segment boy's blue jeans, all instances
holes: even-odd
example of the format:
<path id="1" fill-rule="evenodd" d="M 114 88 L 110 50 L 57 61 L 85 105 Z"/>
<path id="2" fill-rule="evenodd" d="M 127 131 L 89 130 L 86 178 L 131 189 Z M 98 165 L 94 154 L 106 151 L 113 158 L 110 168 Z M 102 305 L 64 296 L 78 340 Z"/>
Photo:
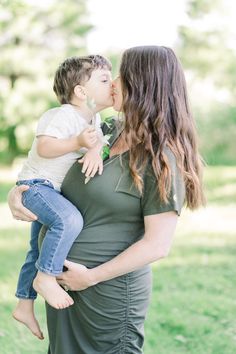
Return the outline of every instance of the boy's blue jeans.
<path id="1" fill-rule="evenodd" d="M 63 269 L 63 264 L 70 249 L 74 241 L 81 231 L 83 226 L 83 219 L 77 208 L 57 191 L 54 188 L 50 181 L 42 179 L 34 179 L 30 180 L 22 180 L 17 182 L 17 185 L 30 185 L 29 189 L 23 193 L 22 201 L 24 206 L 33 212 L 38 217 L 37 221 L 32 222 L 31 231 L 30 249 L 27 254 L 24 264 L 21 269 L 17 286 L 16 297 L 24 299 L 35 299 L 37 295 L 36 291 L 33 289 L 32 284 L 38 270 L 47 274 L 55 276 L 61 273 Z M 44 238 L 40 252 L 38 246 L 38 236 L 42 225 L 46 225 L 48 229 Z"/>

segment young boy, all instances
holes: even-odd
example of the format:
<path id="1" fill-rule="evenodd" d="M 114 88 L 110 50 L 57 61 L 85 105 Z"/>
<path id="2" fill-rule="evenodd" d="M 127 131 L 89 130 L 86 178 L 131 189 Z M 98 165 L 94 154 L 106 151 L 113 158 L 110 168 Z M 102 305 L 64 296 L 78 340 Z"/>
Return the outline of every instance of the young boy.
<path id="1" fill-rule="evenodd" d="M 78 158 L 89 149 L 90 153 L 86 163 L 90 170 L 102 174 L 102 166 L 101 151 L 103 144 L 99 116 L 94 119 L 95 112 L 87 104 L 92 101 L 96 112 L 112 105 L 111 86 L 111 64 L 104 58 L 98 55 L 68 58 L 60 65 L 55 75 L 53 88 L 62 106 L 50 110 L 43 114 L 39 121 L 37 131 L 27 160 L 19 174 L 17 185 L 28 185 L 29 189 L 23 193 L 23 205 L 37 215 L 38 219 L 32 223 L 31 232 L 30 249 L 20 273 L 16 294 L 19 300 L 13 315 L 15 319 L 25 324 L 40 340 L 44 338 L 34 314 L 34 301 L 38 293 L 42 295 L 49 304 L 58 309 L 63 309 L 73 304 L 73 300 L 59 285 L 56 280 L 56 276 L 62 272 L 64 261 L 75 239 L 83 228 L 83 219 L 77 208 L 60 194 L 60 188 L 67 171 Z M 47 225 L 47 231 L 40 252 L 38 248 L 38 236 L 42 225 Z"/>

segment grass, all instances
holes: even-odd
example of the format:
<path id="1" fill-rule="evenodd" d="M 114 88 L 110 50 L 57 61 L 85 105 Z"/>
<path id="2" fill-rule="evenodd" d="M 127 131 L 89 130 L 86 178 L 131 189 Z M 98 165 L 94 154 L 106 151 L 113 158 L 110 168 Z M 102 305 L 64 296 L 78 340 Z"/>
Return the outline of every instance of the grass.
<path id="1" fill-rule="evenodd" d="M 28 227 L 23 227 L 19 228 L 9 228 L 0 230 L 0 248 L 1 252 L 0 271 L 0 306 L 1 310 L 0 321 L 0 352 L 3 354 L 46 354 L 47 340 L 42 342 L 34 338 L 25 327 L 19 324 L 11 318 L 11 313 L 16 303 L 16 300 L 14 296 L 18 273 L 24 259 L 27 244 L 28 234 Z M 40 298 L 36 303 L 36 309 L 38 320 L 42 325 L 44 333 L 46 334 L 46 326 L 44 304 Z"/>
<path id="2" fill-rule="evenodd" d="M 236 196 L 236 167 L 226 167 L 222 168 L 222 167 L 217 166 L 215 167 L 206 168 L 205 177 L 205 184 L 207 192 L 207 196 L 208 202 L 220 205 L 235 204 L 236 200 L 233 197 L 233 195 Z"/>
<path id="3" fill-rule="evenodd" d="M 235 198 L 236 174 L 236 167 L 208 167 L 205 176 L 205 182 L 207 189 L 208 207 L 195 213 L 184 211 L 180 219 L 172 251 L 169 257 L 162 261 L 153 265 L 153 293 L 145 327 L 146 337 L 144 354 L 236 354 L 236 285 L 235 281 L 236 257 L 236 202 Z M 0 265 L 0 353 L 5 354 L 46 354 L 48 338 L 41 342 L 33 337 L 25 328 L 11 319 L 11 313 L 15 303 L 14 293 L 18 270 L 24 259 L 28 236 L 28 224 L 12 221 L 11 216 L 6 207 L 5 201 L 7 191 L 13 183 L 2 181 L 0 185 L 0 215 L 4 215 L 0 225 L 0 248 L 1 252 Z M 46 325 L 44 303 L 40 298 L 36 303 L 36 312 L 46 335 Z"/>
<path id="4" fill-rule="evenodd" d="M 165 260 L 157 266 L 154 266 L 154 289 L 146 327 L 146 335 L 147 339 L 145 354 L 183 354 L 187 353 L 198 354 L 232 354 L 236 352 L 236 303 L 235 298 L 236 288 L 235 284 L 236 244 L 234 234 L 228 235 L 224 233 L 209 233 L 202 234 L 195 231 L 191 235 L 187 233 L 183 235 L 178 233 L 172 253 L 168 260 Z"/>

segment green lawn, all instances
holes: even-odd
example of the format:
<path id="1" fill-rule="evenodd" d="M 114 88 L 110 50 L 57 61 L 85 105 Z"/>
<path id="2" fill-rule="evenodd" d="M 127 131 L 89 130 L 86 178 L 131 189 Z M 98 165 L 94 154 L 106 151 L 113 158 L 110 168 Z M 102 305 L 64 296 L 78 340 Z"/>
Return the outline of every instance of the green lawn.
<path id="1" fill-rule="evenodd" d="M 153 290 L 152 299 L 146 323 L 146 333 L 145 354 L 236 354 L 236 346 L 236 236 L 236 167 L 208 167 L 205 176 L 205 182 L 207 189 L 208 204 L 207 208 L 194 213 L 184 211 L 180 219 L 172 251 L 168 258 L 157 263 L 153 267 Z M 7 210 L 5 202 L 6 194 L 11 182 L 1 182 L 0 187 L 0 215 L 4 216 L 0 223 L 0 248 L 1 252 L 0 269 L 0 354 L 47 354 L 47 338 L 41 342 L 30 335 L 27 329 L 11 319 L 11 312 L 16 301 L 14 297 L 15 285 L 19 268 L 23 261 L 27 245 L 29 225 L 11 220 L 10 214 Z M 40 322 L 46 335 L 45 313 L 43 301 L 39 298 L 36 310 Z"/>

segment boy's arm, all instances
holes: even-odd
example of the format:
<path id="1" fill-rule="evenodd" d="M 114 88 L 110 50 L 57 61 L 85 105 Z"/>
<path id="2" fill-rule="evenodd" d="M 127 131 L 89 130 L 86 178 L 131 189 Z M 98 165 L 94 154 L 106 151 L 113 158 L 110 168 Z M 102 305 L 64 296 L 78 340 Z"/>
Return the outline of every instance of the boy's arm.
<path id="1" fill-rule="evenodd" d="M 41 135 L 37 137 L 37 152 L 40 157 L 47 158 L 55 158 L 80 149 L 83 147 L 90 148 L 94 147 L 94 146 L 97 141 L 97 134 L 93 127 L 89 127 L 85 129 L 77 136 L 65 139 L 61 139 L 45 135 Z"/>
<path id="2" fill-rule="evenodd" d="M 77 137 L 73 137 L 68 139 L 60 139 L 52 137 L 42 135 L 37 138 L 37 152 L 40 157 L 47 158 L 55 158 L 63 155 L 80 149 L 81 148 L 78 143 L 78 139 Z"/>

